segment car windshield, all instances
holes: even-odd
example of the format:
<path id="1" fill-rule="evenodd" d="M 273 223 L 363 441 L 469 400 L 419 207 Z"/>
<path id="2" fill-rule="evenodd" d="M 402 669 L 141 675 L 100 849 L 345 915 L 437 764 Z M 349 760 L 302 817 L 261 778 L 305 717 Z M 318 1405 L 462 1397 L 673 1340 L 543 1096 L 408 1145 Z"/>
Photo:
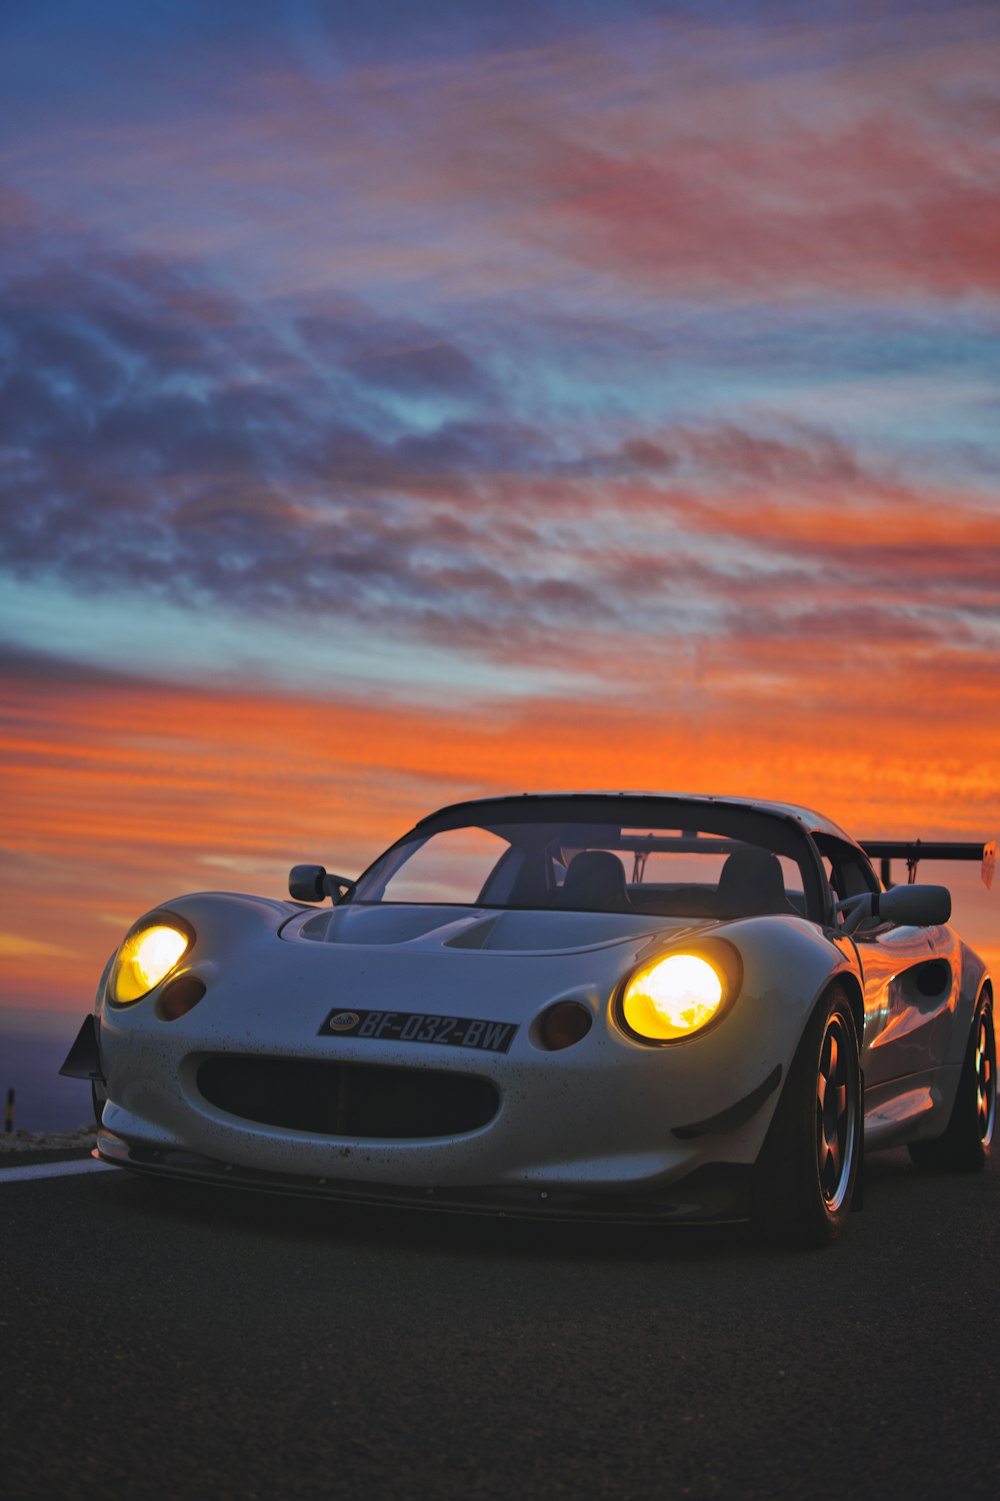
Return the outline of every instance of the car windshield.
<path id="1" fill-rule="evenodd" d="M 587 798 L 502 800 L 448 810 L 427 820 L 382 856 L 362 877 L 350 897 L 351 904 L 391 903 L 611 912 L 709 919 L 776 913 L 817 918 L 822 910 L 821 878 L 816 855 L 804 831 L 791 820 L 774 813 L 732 805 L 663 799 Z"/>

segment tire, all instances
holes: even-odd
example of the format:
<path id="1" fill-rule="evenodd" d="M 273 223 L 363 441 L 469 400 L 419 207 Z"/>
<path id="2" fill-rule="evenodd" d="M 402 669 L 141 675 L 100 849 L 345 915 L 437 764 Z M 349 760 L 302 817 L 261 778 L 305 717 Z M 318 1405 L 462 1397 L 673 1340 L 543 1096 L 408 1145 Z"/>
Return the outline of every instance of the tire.
<path id="1" fill-rule="evenodd" d="M 857 1030 L 847 993 L 835 984 L 818 1003 L 806 1026 L 755 1169 L 751 1215 L 759 1236 L 768 1243 L 803 1247 L 828 1245 L 842 1231 L 851 1208 L 862 1155 L 863 1102 Z"/>
<path id="2" fill-rule="evenodd" d="M 944 1134 L 939 1138 L 911 1143 L 908 1149 L 913 1163 L 921 1169 L 960 1172 L 981 1171 L 989 1157 L 996 1126 L 996 1045 L 991 997 L 984 992 L 977 1006 L 950 1120 Z"/>

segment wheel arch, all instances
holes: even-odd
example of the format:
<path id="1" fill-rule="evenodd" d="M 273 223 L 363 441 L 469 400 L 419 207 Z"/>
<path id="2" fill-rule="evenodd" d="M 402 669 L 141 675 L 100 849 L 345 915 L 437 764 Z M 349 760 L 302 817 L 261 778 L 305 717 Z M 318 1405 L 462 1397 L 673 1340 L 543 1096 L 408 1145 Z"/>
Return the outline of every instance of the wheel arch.
<path id="1" fill-rule="evenodd" d="M 835 987 L 843 989 L 846 993 L 856 1027 L 859 1051 L 863 1045 L 864 1021 L 864 1000 L 861 985 L 856 975 L 847 968 L 833 974 L 822 988 L 816 1000 L 816 1005 L 820 1004 Z"/>

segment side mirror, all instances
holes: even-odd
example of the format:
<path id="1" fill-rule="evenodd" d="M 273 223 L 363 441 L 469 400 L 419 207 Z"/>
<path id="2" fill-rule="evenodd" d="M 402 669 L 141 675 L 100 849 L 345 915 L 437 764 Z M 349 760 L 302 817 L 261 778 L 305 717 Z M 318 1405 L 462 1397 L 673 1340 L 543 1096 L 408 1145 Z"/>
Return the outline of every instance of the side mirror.
<path id="1" fill-rule="evenodd" d="M 303 864 L 294 866 L 289 873 L 289 893 L 293 900 L 312 903 L 322 902 L 325 896 L 330 895 L 334 905 L 352 890 L 356 883 L 346 878 L 327 872 L 324 866 Z"/>
<path id="2" fill-rule="evenodd" d="M 944 924 L 950 920 L 952 907 L 950 891 L 946 887 L 935 885 L 899 885 L 879 895 L 876 915 L 899 925 L 928 926 Z"/>
<path id="3" fill-rule="evenodd" d="M 900 885 L 881 893 L 863 893 L 849 898 L 838 904 L 838 910 L 843 914 L 845 931 L 852 932 L 863 923 L 873 919 L 879 919 L 903 926 L 934 926 L 947 923 L 951 916 L 951 896 L 948 888 L 936 885 Z"/>

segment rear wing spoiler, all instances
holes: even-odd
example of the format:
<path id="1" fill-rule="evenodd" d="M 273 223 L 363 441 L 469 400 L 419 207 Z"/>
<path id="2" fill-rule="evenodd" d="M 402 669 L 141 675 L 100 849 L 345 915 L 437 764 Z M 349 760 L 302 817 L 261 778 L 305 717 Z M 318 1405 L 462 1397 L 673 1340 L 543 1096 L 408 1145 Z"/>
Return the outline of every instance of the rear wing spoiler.
<path id="1" fill-rule="evenodd" d="M 862 841 L 862 847 L 871 860 L 880 860 L 882 884 L 887 888 L 893 885 L 891 878 L 891 860 L 902 859 L 906 861 L 909 885 L 915 882 L 917 868 L 920 860 L 981 862 L 981 880 L 987 888 L 991 889 L 996 861 L 996 841 L 967 843 L 918 841 Z"/>

